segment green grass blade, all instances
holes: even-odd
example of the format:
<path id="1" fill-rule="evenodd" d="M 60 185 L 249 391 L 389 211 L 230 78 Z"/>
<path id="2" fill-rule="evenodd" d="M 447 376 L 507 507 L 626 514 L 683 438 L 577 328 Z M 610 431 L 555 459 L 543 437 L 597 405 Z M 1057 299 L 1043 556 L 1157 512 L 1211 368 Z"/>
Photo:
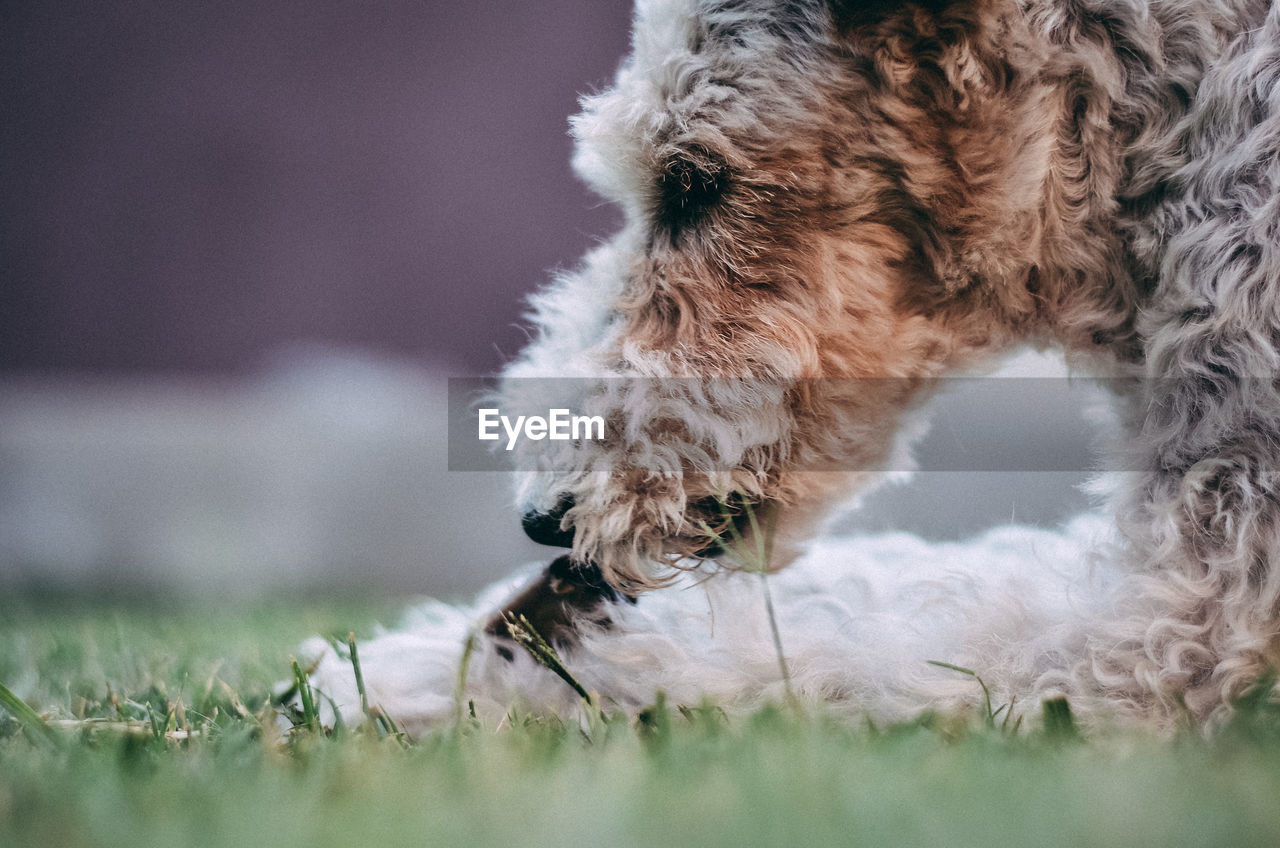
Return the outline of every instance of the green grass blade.
<path id="1" fill-rule="evenodd" d="M 787 698 L 792 707 L 798 709 L 799 703 L 792 686 L 791 678 L 783 647 L 770 590 L 767 571 L 760 571 L 759 575 L 761 579 L 762 591 L 772 638 Z"/>
<path id="2" fill-rule="evenodd" d="M 399 728 L 397 724 L 387 712 L 379 705 L 372 705 L 371 710 L 371 716 L 374 720 L 379 733 L 379 740 L 389 738 L 395 741 L 403 748 L 408 749 L 411 745 L 406 733 Z"/>
<path id="3" fill-rule="evenodd" d="M 983 680 L 974 670 L 941 661 L 925 660 L 929 664 L 941 668 L 957 672 L 973 678 L 977 683 L 983 693 L 984 701 L 985 720 L 988 726 L 994 728 L 998 710 L 993 710 L 990 690 Z"/>
<path id="4" fill-rule="evenodd" d="M 321 727 L 318 709 L 315 703 L 313 691 L 306 674 L 301 668 L 296 659 L 291 659 L 291 666 L 301 703 L 304 726 L 313 731 L 319 731 Z"/>
<path id="5" fill-rule="evenodd" d="M 728 503 L 728 498 L 721 498 L 719 502 L 721 509 L 721 515 L 732 538 L 737 551 L 740 555 L 746 553 L 741 549 L 744 544 L 744 539 L 734 520 L 733 513 Z"/>
<path id="6" fill-rule="evenodd" d="M 727 497 L 721 497 L 719 501 L 722 518 L 732 538 L 732 543 L 704 522 L 700 522 L 701 529 L 733 556 L 746 571 L 759 574 L 762 582 L 762 592 L 771 634 L 788 703 L 795 709 L 799 709 L 799 701 L 794 692 L 788 665 L 783 647 L 775 610 L 768 582 L 777 514 L 777 509 L 771 509 L 767 518 L 767 529 L 763 531 L 753 506 L 749 501 L 743 501 L 743 508 L 748 520 L 756 549 L 753 557 L 749 557 L 745 549 L 745 541 L 735 522 L 733 513 L 729 506 Z"/>
<path id="7" fill-rule="evenodd" d="M 1073 713 L 1066 697 L 1057 697 L 1045 700 L 1042 704 L 1044 731 L 1046 737 L 1055 741 L 1076 741 L 1082 738 L 1074 719 Z"/>
<path id="8" fill-rule="evenodd" d="M 755 564 L 756 568 L 762 575 L 768 571 L 768 561 L 766 557 L 765 542 L 757 519 L 756 512 L 749 502 L 743 505 L 749 522 L 752 534 L 756 547 L 756 553 Z"/>
<path id="9" fill-rule="evenodd" d="M 1014 711 L 1014 708 L 1017 702 L 1017 697 L 1015 693 L 1011 698 L 1008 704 L 1006 705 L 1008 709 L 1005 713 L 1004 718 L 1001 724 L 1001 732 L 1007 734 L 1010 732 L 1009 724 Z M 1014 726 L 1013 731 L 1016 733 L 1018 727 Z M 1019 716 L 1019 723 L 1021 719 Z"/>
<path id="10" fill-rule="evenodd" d="M 18 697 L 4 685 L 0 683 L 0 707 L 4 708 L 14 716 L 30 734 L 54 745 L 59 745 L 61 741 L 54 730 L 24 701 Z"/>
<path id="11" fill-rule="evenodd" d="M 370 708 L 354 633 L 349 631 L 347 643 L 349 650 L 350 661 L 353 667 L 356 684 L 360 700 L 362 712 L 368 717 Z"/>

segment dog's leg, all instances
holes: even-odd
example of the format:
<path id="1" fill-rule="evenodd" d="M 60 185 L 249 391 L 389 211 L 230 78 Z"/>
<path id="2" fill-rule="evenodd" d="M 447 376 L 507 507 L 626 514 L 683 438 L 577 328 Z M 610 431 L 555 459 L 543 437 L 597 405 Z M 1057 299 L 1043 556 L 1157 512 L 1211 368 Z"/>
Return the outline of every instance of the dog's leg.
<path id="1" fill-rule="evenodd" d="M 1280 9 L 1277 5 L 1259 30 L 1242 35 L 1224 60 L 1204 78 L 1192 118 L 1182 127 L 1182 147 L 1191 159 L 1169 191 L 1176 193 L 1156 215 L 1152 237 L 1164 246 L 1159 265 L 1159 285 L 1143 324 L 1148 374 L 1135 411 L 1140 479 L 1120 520 L 1141 567 L 1142 608 L 1134 611 L 1128 644 L 1112 656 L 1128 656 L 1141 698 L 1163 700 L 1176 692 L 1202 718 L 1222 707 L 1274 663 L 1280 642 L 1276 616 L 1280 613 L 1280 205 L 1280 101 Z"/>

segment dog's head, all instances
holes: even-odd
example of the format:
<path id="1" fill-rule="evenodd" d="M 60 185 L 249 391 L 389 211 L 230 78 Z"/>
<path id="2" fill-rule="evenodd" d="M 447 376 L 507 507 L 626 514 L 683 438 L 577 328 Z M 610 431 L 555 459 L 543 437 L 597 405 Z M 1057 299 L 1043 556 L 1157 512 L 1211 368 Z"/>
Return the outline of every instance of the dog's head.
<path id="1" fill-rule="evenodd" d="M 533 300 L 537 339 L 506 372 L 505 392 L 515 405 L 565 408 L 606 420 L 603 440 L 525 442 L 520 500 L 531 536 L 568 545 L 622 585 L 643 586 L 655 579 L 651 563 L 704 554 L 766 503 L 803 511 L 829 493 L 831 477 L 800 469 L 872 470 L 886 458 L 899 415 L 932 377 L 1027 332 L 1037 308 L 1035 257 L 1044 234 L 1041 208 L 1050 146 L 1045 86 L 1028 75 L 1018 5 L 1010 0 L 836 2 L 832 0 L 639 0 L 632 50 L 611 89 L 587 98 L 574 122 L 577 173 L 626 212 L 623 231 Z"/>

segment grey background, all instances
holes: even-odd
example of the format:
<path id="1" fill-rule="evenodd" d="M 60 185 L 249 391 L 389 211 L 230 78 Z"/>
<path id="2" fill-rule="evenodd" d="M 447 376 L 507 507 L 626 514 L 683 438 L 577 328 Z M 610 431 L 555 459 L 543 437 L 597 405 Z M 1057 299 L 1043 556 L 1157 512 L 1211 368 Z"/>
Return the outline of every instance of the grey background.
<path id="1" fill-rule="evenodd" d="M 286 0 L 231 0 L 215 3 L 29 0 L 0 8 L 0 372 L 58 369 L 189 372 L 250 372 L 282 344 L 295 341 L 340 343 L 455 367 L 461 373 L 489 373 L 523 343 L 520 298 L 557 265 L 572 263 L 615 219 L 570 174 L 567 120 L 580 94 L 607 83 L 628 45 L 628 0 L 540 0 L 536 3 Z"/>

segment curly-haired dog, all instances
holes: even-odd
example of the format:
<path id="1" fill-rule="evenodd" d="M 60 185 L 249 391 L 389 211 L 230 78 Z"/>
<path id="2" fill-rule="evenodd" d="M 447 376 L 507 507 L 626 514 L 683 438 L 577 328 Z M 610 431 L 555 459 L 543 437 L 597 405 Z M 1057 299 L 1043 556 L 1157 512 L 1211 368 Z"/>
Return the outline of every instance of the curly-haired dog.
<path id="1" fill-rule="evenodd" d="M 1072 689 L 1147 712 L 1179 702 L 1203 716 L 1240 691 L 1273 659 L 1280 625 L 1280 333 L 1280 7 L 1267 0 L 969 0 L 922 2 L 807 0 L 640 0 L 633 49 L 611 89 L 589 98 L 575 123 L 578 173 L 626 211 L 624 230 L 533 301 L 539 336 L 505 375 L 599 378 L 578 401 L 616 422 L 607 440 L 568 446 L 538 443 L 540 470 L 527 472 L 519 495 L 533 533 L 571 539 L 574 559 L 630 593 L 657 585 L 673 558 L 702 554 L 725 493 L 781 513 L 780 541 L 799 538 L 835 495 L 869 475 L 803 470 L 818 465 L 869 469 L 886 458 L 902 414 L 939 377 L 1025 343 L 1057 346 L 1095 372 L 1128 377 L 1126 467 L 1138 469 L 1120 518 L 1138 596 L 1075 672 Z"/>
<path id="2" fill-rule="evenodd" d="M 525 442 L 519 498 L 531 536 L 573 548 L 512 605 L 563 637 L 579 610 L 595 621 L 634 621 L 657 596 L 621 603 L 665 582 L 674 566 L 714 555 L 714 536 L 748 513 L 778 516 L 772 567 L 785 565 L 831 503 L 872 481 L 893 451 L 904 416 L 944 375 L 981 366 L 1020 345 L 1060 348 L 1074 365 L 1114 379 L 1128 434 L 1122 445 L 1127 489 L 1119 507 L 1121 586 L 1092 600 L 1098 614 L 1055 644 L 1006 642 L 987 656 L 989 676 L 1021 681 L 1020 697 L 1051 692 L 1160 723 L 1219 712 L 1273 662 L 1280 637 L 1280 275 L 1280 3 L 1257 0 L 638 0 L 632 53 L 609 90 L 589 97 L 574 124 L 577 172 L 626 213 L 623 230 L 533 299 L 537 338 L 504 373 L 504 400 L 519 407 L 534 378 L 577 377 L 537 386 L 538 402 L 599 413 L 610 423 L 604 440 Z M 973 629 L 995 631 L 998 612 L 975 601 Z"/>

